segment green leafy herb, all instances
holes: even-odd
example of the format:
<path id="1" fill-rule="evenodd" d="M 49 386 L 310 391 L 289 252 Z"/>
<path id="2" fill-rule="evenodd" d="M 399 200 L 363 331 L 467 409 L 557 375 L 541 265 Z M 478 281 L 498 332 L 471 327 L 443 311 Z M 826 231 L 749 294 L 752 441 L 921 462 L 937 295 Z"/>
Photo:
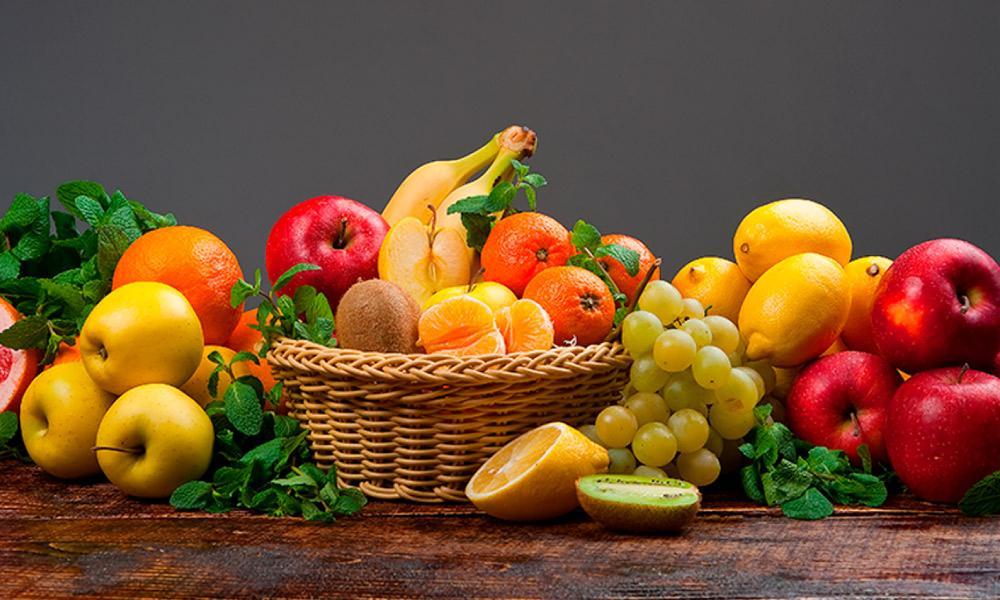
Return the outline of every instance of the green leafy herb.
<path id="1" fill-rule="evenodd" d="M 0 460 L 12 458 L 26 462 L 31 462 L 23 445 L 22 437 L 18 435 L 19 429 L 18 415 L 15 412 L 0 412 Z"/>
<path id="2" fill-rule="evenodd" d="M 205 480 L 188 482 L 175 490 L 170 499 L 170 504 L 179 510 L 199 510 L 215 513 L 241 508 L 273 516 L 300 517 L 310 521 L 333 522 L 337 517 L 354 515 L 366 504 L 366 497 L 357 490 L 339 488 L 335 468 L 325 472 L 309 461 L 310 455 L 306 440 L 307 433 L 295 419 L 263 410 L 267 403 L 276 404 L 281 393 L 280 384 L 266 394 L 260 381 L 252 376 L 235 377 L 233 366 L 240 361 L 256 361 L 256 355 L 240 352 L 227 363 L 218 352 L 209 357 L 217 365 L 210 379 L 210 392 L 216 397 L 219 376 L 223 373 L 234 379 L 225 392 L 224 400 L 211 402 L 206 408 L 216 430 L 213 463 Z"/>
<path id="3" fill-rule="evenodd" d="M 59 186 L 55 195 L 65 211 L 51 209 L 49 199 L 18 193 L 0 222 L 0 295 L 13 304 L 25 318 L 0 333 L 0 344 L 15 349 L 37 348 L 45 351 L 41 364 L 46 364 L 52 360 L 61 342 L 72 344 L 91 309 L 110 290 L 111 278 L 118 260 L 131 243 L 146 231 L 177 224 L 172 215 L 156 215 L 137 202 L 130 201 L 119 191 L 108 194 L 100 184 L 88 181 L 71 181 Z"/>
<path id="4" fill-rule="evenodd" d="M 969 489 L 959 503 L 959 507 L 964 514 L 971 516 L 983 516 L 1000 514 L 1000 471 L 991 474 L 978 482 Z"/>
<path id="5" fill-rule="evenodd" d="M 740 474 L 744 492 L 751 501 L 770 506 L 780 506 L 784 514 L 790 518 L 808 520 L 822 519 L 833 514 L 835 504 L 848 505 L 881 506 L 888 497 L 886 482 L 889 473 L 878 476 L 872 473 L 868 448 L 859 449 L 863 464 L 861 469 L 854 467 L 844 452 L 819 446 L 812 446 L 796 438 L 786 426 L 771 419 L 771 406 L 763 405 L 754 409 L 757 425 L 753 431 L 751 441 L 740 446 L 739 451 L 752 462 L 742 468 Z"/>
<path id="6" fill-rule="evenodd" d="M 571 242 L 578 254 L 570 257 L 567 264 L 587 269 L 601 278 L 608 287 L 616 304 L 616 310 L 614 324 L 619 325 L 631 309 L 627 304 L 627 299 L 608 273 L 606 262 L 610 259 L 619 262 L 630 276 L 636 276 L 640 270 L 639 256 L 636 251 L 617 244 L 604 244 L 599 229 L 582 220 L 578 220 L 571 231 Z"/>
<path id="7" fill-rule="evenodd" d="M 511 167 L 514 173 L 514 181 L 501 181 L 495 185 L 488 195 L 471 196 L 460 200 L 448 207 L 448 214 L 460 214 L 463 225 L 467 231 L 467 246 L 481 252 L 496 220 L 517 212 L 513 205 L 519 192 L 523 191 L 527 200 L 529 210 L 533 211 L 537 210 L 537 189 L 547 185 L 547 180 L 539 173 L 530 173 L 530 167 L 514 159 Z"/>

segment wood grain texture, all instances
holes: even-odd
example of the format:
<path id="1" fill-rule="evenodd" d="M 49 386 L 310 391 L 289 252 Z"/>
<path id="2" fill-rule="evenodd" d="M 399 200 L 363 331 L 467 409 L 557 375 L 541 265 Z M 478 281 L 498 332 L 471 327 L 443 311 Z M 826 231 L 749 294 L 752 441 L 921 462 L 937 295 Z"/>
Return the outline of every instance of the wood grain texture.
<path id="1" fill-rule="evenodd" d="M 903 498 L 882 509 L 845 509 L 821 522 L 799 522 L 782 518 L 776 511 L 746 505 L 729 497 L 709 497 L 696 523 L 685 535 L 670 537 L 623 536 L 605 531 L 581 514 L 540 525 L 511 525 L 484 517 L 469 505 L 436 506 L 381 502 L 368 506 L 361 516 L 326 526 L 245 514 L 213 515 L 174 512 L 168 505 L 127 499 L 106 483 L 66 484 L 50 479 L 33 467 L 0 462 L 0 597 L 48 598 L 72 595 L 107 598 L 221 596 L 352 597 L 718 597 L 875 596 L 1000 597 L 1000 521 L 964 518 L 955 511 Z"/>

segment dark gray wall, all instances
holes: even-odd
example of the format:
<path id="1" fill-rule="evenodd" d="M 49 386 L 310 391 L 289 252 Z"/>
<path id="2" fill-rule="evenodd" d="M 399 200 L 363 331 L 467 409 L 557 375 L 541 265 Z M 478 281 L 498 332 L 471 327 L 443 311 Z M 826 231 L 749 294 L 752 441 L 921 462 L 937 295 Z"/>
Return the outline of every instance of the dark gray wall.
<path id="1" fill-rule="evenodd" d="M 235 248 L 247 270 L 262 264 L 266 233 L 279 214 L 297 201 L 323 193 L 342 193 L 380 209 L 403 175 L 429 159 L 461 155 L 510 122 L 526 123 L 540 134 L 540 150 L 532 164 L 552 181 L 541 197 L 542 207 L 568 224 L 582 216 L 605 231 L 632 232 L 662 254 L 671 272 L 692 257 L 713 253 L 729 255 L 731 234 L 745 212 L 766 200 L 799 195 L 823 201 L 842 217 L 853 235 L 857 252 L 894 255 L 920 240 L 947 235 L 965 237 L 1000 257 L 1000 3 L 992 2 L 567 2 L 563 3 L 291 2 L 1 2 L 0 12 L 0 207 L 18 191 L 49 194 L 62 179 L 93 177 L 157 208 L 214 231 Z"/>

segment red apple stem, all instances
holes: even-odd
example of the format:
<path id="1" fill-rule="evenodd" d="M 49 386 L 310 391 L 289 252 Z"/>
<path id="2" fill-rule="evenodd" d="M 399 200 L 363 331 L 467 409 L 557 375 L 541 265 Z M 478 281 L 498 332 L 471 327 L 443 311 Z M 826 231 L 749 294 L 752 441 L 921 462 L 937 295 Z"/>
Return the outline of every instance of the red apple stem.
<path id="1" fill-rule="evenodd" d="M 957 383 L 961 384 L 965 374 L 969 371 L 970 367 L 969 363 L 965 363 L 962 367 L 959 374 L 957 378 Z"/>
<path id="2" fill-rule="evenodd" d="M 862 433 L 860 423 L 855 412 L 853 410 L 850 414 L 851 421 L 854 427 L 852 435 L 855 437 L 860 437 Z"/>
<path id="3" fill-rule="evenodd" d="M 337 238 L 335 246 L 338 249 L 343 249 L 346 244 L 346 231 L 348 223 L 348 219 L 345 217 L 341 217 L 341 226 Z"/>
<path id="4" fill-rule="evenodd" d="M 140 447 L 135 447 L 125 448 L 109 446 L 94 446 L 90 449 L 94 452 L 101 451 L 111 451 L 135 455 L 139 455 L 144 453 L 144 449 Z"/>
<path id="5" fill-rule="evenodd" d="M 970 298 L 966 295 L 963 294 L 958 297 L 962 305 L 960 311 L 963 314 L 967 313 L 971 307 Z"/>

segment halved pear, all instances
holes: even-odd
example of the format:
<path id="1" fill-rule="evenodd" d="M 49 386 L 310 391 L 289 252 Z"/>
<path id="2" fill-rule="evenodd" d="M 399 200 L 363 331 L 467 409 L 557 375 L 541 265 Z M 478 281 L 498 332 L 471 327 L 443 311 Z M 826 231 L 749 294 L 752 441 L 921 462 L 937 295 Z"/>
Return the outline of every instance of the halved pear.
<path id="1" fill-rule="evenodd" d="M 468 284 L 471 274 L 471 254 L 462 232 L 449 228 L 435 228 L 433 223 L 428 226 L 415 217 L 405 217 L 391 228 L 384 239 L 379 253 L 378 268 L 380 278 L 394 283 L 411 295 L 418 305 L 422 305 L 436 292 L 447 287 Z"/>
<path id="2" fill-rule="evenodd" d="M 581 477 L 576 483 L 578 499 L 582 508 L 595 520 L 610 529 L 633 533 L 658 533 L 679 531 L 693 520 L 700 507 L 701 495 L 697 487 L 687 482 L 676 479 L 633 475 L 600 474 Z"/>

